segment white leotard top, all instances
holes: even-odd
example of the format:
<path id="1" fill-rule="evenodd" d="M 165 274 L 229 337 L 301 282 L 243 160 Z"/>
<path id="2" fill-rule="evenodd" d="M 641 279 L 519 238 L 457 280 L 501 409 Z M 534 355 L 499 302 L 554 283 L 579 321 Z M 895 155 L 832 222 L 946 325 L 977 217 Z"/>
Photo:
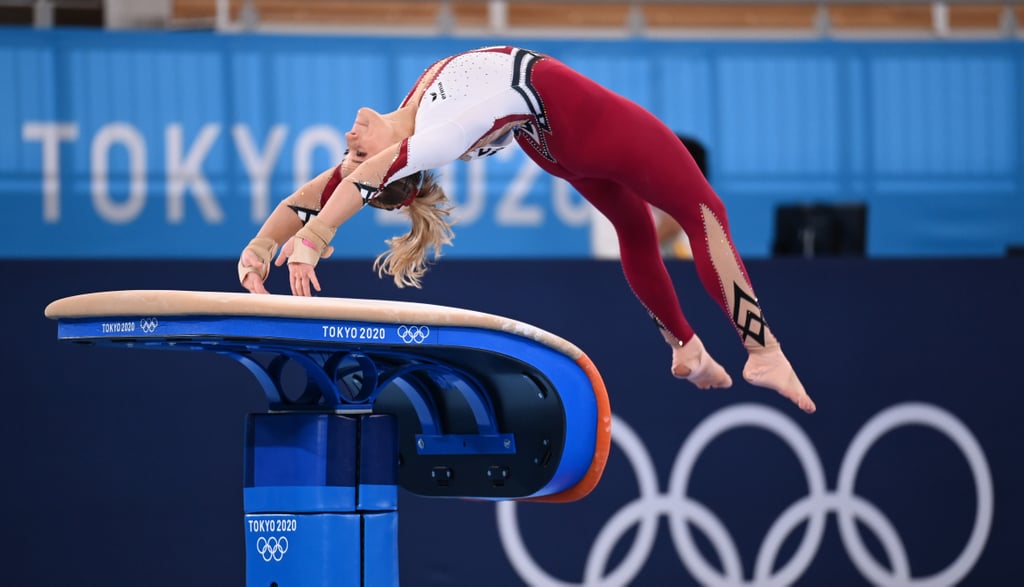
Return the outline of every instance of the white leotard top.
<path id="1" fill-rule="evenodd" d="M 405 157 L 398 157 L 386 177 L 384 185 L 418 171 L 440 167 L 457 159 L 468 160 L 492 155 L 514 142 L 513 126 L 532 117 L 531 110 L 522 90 L 513 86 L 516 65 L 536 56 L 515 48 L 511 53 L 483 49 L 460 54 L 446 60 L 422 94 L 415 120 L 415 133 L 404 142 Z"/>

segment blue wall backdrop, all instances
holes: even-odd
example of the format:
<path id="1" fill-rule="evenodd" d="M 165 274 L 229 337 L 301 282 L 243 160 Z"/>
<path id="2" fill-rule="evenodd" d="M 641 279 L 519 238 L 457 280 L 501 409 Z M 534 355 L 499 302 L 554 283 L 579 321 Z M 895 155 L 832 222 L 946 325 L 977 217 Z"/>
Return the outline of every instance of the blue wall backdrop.
<path id="1" fill-rule="evenodd" d="M 428 63 L 445 55 L 487 44 L 512 41 L 551 54 L 652 110 L 675 130 L 700 138 L 709 148 L 712 180 L 728 206 L 738 248 L 746 256 L 765 256 L 772 247 L 774 208 L 781 203 L 861 201 L 869 205 L 868 253 L 875 256 L 991 256 L 1024 241 L 1022 44 L 1016 41 L 942 42 L 769 41 L 763 42 L 364 38 L 221 35 L 204 32 L 131 33 L 3 28 L 0 35 L 0 198 L 10 212 L 0 219 L 0 228 L 15 245 L 0 253 L 5 258 L 234 258 L 276 203 L 302 181 L 336 161 L 344 148 L 343 134 L 358 106 L 394 109 Z M 443 170 L 444 183 L 461 209 L 454 257 L 585 257 L 591 254 L 588 207 L 564 183 L 552 181 L 515 149 L 470 165 L 458 163 Z M 360 215 L 339 234 L 339 254 L 351 258 L 377 254 L 384 239 L 401 230 L 393 215 L 375 211 Z"/>
<path id="2" fill-rule="evenodd" d="M 504 315 L 545 328 L 581 346 L 603 373 L 615 415 L 613 452 L 604 479 L 591 496 L 573 504 L 500 505 L 399 496 L 402 585 L 447 587 L 458 585 L 587 585 L 902 585 L 921 584 L 983 586 L 1022 584 L 1019 535 L 1024 519 L 1022 466 L 1019 300 L 1024 299 L 1024 258 L 979 260 L 762 260 L 748 265 L 768 318 L 819 407 L 808 417 L 774 394 L 742 383 L 738 376 L 746 356 L 724 313 L 704 294 L 690 262 L 671 262 L 670 271 L 690 319 L 708 347 L 738 381 L 732 390 L 702 392 L 669 376 L 670 354 L 640 305 L 633 299 L 616 262 L 536 260 L 511 261 L 447 260 L 430 271 L 422 291 L 401 291 L 371 276 L 369 261 L 326 261 L 321 276 L 329 295 L 440 303 Z M 90 347 L 56 342 L 56 325 L 42 311 L 54 299 L 83 292 L 123 289 L 238 290 L 233 261 L 5 261 L 1 262 L 5 373 L 0 391 L 5 411 L 0 436 L 5 469 L 2 487 L 8 533 L 2 574 L 5 585 L 243 585 L 245 552 L 242 504 L 243 424 L 247 413 L 267 408 L 253 377 L 233 360 L 213 355 Z M 274 292 L 286 288 L 286 273 L 274 272 L 268 284 Z"/>

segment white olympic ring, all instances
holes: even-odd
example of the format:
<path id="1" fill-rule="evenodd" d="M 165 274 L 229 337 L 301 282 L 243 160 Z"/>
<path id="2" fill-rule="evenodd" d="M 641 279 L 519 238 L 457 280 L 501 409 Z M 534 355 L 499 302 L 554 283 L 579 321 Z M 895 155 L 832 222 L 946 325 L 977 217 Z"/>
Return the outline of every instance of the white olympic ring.
<path id="1" fill-rule="evenodd" d="M 152 317 L 148 318 L 143 318 L 139 320 L 141 330 L 146 333 L 151 333 L 155 331 L 159 325 L 159 323 L 156 317 Z"/>
<path id="2" fill-rule="evenodd" d="M 397 333 L 401 340 L 406 343 L 412 343 L 419 344 L 424 342 L 429 337 L 430 329 L 428 326 L 420 326 L 414 325 L 412 326 L 402 325 L 397 328 Z"/>
<path id="3" fill-rule="evenodd" d="M 824 468 L 809 437 L 788 417 L 771 408 L 750 403 L 723 409 L 703 420 L 685 440 L 675 460 L 666 493 L 659 493 L 655 466 L 640 437 L 623 421 L 615 416 L 612 439 L 626 455 L 637 477 L 640 496 L 613 515 L 597 535 L 586 561 L 582 583 L 563 582 L 551 576 L 536 563 L 528 551 L 519 528 L 515 501 L 498 502 L 496 509 L 499 536 L 512 565 L 526 584 L 550 587 L 597 587 L 631 585 L 652 552 L 661 515 L 668 519 L 672 540 L 683 564 L 699 583 L 726 586 L 783 586 L 793 584 L 806 572 L 821 545 L 828 512 L 836 513 L 841 540 L 854 566 L 871 584 L 934 587 L 957 584 L 969 573 L 983 552 L 991 528 L 994 505 L 993 478 L 985 455 L 971 431 L 951 413 L 928 403 L 906 403 L 890 407 L 871 418 L 855 436 L 842 460 L 835 492 L 827 492 Z M 911 577 L 910 563 L 903 541 L 888 518 L 874 505 L 854 493 L 856 475 L 867 452 L 885 433 L 906 425 L 924 425 L 943 433 L 958 447 L 966 459 L 972 475 L 977 498 L 974 524 L 964 549 L 950 565 L 931 576 Z M 708 444 L 723 432 L 746 426 L 759 427 L 775 434 L 792 448 L 805 473 L 809 494 L 788 507 L 768 529 L 757 554 L 751 580 L 744 580 L 740 554 L 729 531 L 709 509 L 685 495 L 695 463 Z M 784 542 L 803 521 L 807 522 L 802 541 L 786 564 L 774 569 Z M 892 570 L 880 565 L 861 539 L 856 520 L 876 535 Z M 693 539 L 689 525 L 699 528 L 714 550 L 722 571 L 706 560 Z M 609 570 L 613 550 L 633 526 L 638 526 L 634 542 L 617 567 Z"/>
<path id="4" fill-rule="evenodd" d="M 289 546 L 288 538 L 284 536 L 278 537 L 266 537 L 260 536 L 256 542 L 256 549 L 266 563 L 272 560 L 276 562 L 280 562 L 287 551 Z"/>

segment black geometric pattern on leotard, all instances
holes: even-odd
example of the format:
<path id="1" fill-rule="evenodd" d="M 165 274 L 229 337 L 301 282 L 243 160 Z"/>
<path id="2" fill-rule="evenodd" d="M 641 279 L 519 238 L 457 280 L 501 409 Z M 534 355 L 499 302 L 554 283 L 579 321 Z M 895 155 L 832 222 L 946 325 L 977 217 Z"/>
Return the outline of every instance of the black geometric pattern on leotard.
<path id="1" fill-rule="evenodd" d="M 766 325 L 760 308 L 757 304 L 757 300 L 745 293 L 738 283 L 734 283 L 734 300 L 732 318 L 739 331 L 744 342 L 750 337 L 761 345 L 765 347 L 765 329 Z"/>
<path id="2" fill-rule="evenodd" d="M 515 128 L 516 134 L 524 137 L 531 146 L 547 160 L 555 162 L 547 144 L 545 134 L 552 132 L 547 112 L 540 96 L 533 84 L 532 78 L 533 68 L 543 57 L 533 52 L 517 49 L 514 55 L 513 77 L 511 87 L 522 96 L 530 111 L 532 118 Z"/>
<path id="3" fill-rule="evenodd" d="M 359 190 L 364 206 L 372 199 L 377 196 L 381 189 L 369 185 L 357 182 L 353 182 L 354 186 Z"/>
<path id="4" fill-rule="evenodd" d="M 318 214 L 318 210 L 315 210 L 294 205 L 289 205 L 289 208 L 293 210 L 297 215 L 301 222 L 304 227 L 310 219 Z"/>

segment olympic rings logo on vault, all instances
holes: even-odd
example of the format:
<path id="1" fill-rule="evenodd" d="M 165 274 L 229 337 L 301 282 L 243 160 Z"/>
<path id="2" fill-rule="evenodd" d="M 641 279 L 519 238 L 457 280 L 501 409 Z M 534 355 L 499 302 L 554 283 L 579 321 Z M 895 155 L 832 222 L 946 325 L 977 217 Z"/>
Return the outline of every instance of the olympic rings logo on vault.
<path id="1" fill-rule="evenodd" d="M 282 536 L 280 537 L 266 537 L 260 536 L 256 542 L 256 548 L 257 552 L 265 562 L 275 561 L 280 562 L 288 550 L 289 544 L 287 537 Z"/>
<path id="2" fill-rule="evenodd" d="M 984 550 L 992 525 L 994 502 L 993 478 L 985 455 L 971 431 L 956 416 L 929 403 L 904 403 L 887 408 L 868 421 L 855 436 L 843 458 L 834 492 L 827 489 L 824 468 L 811 440 L 793 420 L 774 409 L 750 403 L 722 409 L 703 420 L 686 439 L 677 454 L 666 492 L 660 494 L 654 463 L 639 436 L 621 419 L 614 418 L 612 440 L 625 454 L 637 477 L 640 496 L 617 511 L 601 528 L 586 559 L 582 583 L 567 583 L 549 575 L 532 557 L 521 534 L 514 500 L 496 504 L 498 532 L 505 552 L 517 573 L 528 585 L 604 587 L 629 585 L 640 574 L 655 544 L 660 517 L 666 517 L 675 549 L 687 571 L 701 584 L 729 587 L 748 586 L 785 587 L 800 579 L 812 563 L 822 543 L 828 514 L 835 513 L 842 545 L 857 571 L 872 585 L 937 586 L 957 585 L 972 569 Z M 960 554 L 943 569 L 930 576 L 913 577 L 907 550 L 897 529 L 877 506 L 854 493 L 857 477 L 867 452 L 882 437 L 897 428 L 914 425 L 927 426 L 947 436 L 965 457 L 973 479 L 976 496 L 975 516 L 970 534 Z M 725 432 L 742 427 L 762 428 L 777 435 L 795 454 L 807 480 L 808 494 L 792 503 L 771 525 L 758 548 L 751 579 L 744 578 L 741 554 L 729 530 L 709 508 L 687 496 L 687 488 L 697 460 L 711 441 Z M 776 569 L 777 560 L 787 538 L 806 521 L 803 538 L 787 562 Z M 889 568 L 878 562 L 862 540 L 856 522 L 874 534 L 888 560 Z M 617 567 L 609 568 L 613 550 L 633 527 L 637 527 L 635 538 Z M 691 534 L 691 525 L 703 532 L 721 565 L 716 565 L 705 558 Z"/>
<path id="3" fill-rule="evenodd" d="M 410 326 L 402 325 L 397 328 L 397 333 L 400 339 L 405 343 L 420 344 L 426 341 L 430 334 L 430 330 L 428 326 L 422 325 L 424 326 L 414 325 Z"/>

